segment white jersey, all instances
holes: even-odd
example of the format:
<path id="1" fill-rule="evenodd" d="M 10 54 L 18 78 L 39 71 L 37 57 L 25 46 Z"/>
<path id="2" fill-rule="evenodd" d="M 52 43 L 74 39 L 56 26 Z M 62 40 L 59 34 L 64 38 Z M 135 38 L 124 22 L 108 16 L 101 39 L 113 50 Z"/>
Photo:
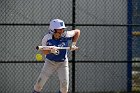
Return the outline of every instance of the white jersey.
<path id="1" fill-rule="evenodd" d="M 49 32 L 50 33 L 46 34 L 42 40 L 42 46 L 51 46 L 64 47 L 68 47 L 68 41 L 70 41 L 75 34 L 76 33 L 72 30 L 73 31 L 66 31 L 64 32 L 59 40 L 56 40 L 52 38 L 53 36 L 53 34 Z M 52 53 L 46 55 L 46 58 L 52 61 L 61 62 L 65 62 L 63 61 L 67 60 L 67 50 L 65 49 L 61 50 L 59 50 L 59 54 L 57 55 L 56 55 Z"/>

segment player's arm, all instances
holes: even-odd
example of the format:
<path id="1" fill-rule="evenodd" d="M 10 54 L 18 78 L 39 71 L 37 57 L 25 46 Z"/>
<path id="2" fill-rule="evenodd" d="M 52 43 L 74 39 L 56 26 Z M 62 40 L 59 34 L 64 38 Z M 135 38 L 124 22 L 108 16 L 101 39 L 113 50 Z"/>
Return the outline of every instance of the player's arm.
<path id="1" fill-rule="evenodd" d="M 80 30 L 78 29 L 74 29 L 76 30 L 68 31 L 67 32 L 66 37 L 72 37 L 72 43 L 70 51 L 71 50 L 72 51 L 77 49 L 76 44 L 80 35 Z"/>
<path id="2" fill-rule="evenodd" d="M 42 53 L 45 55 L 49 54 L 50 52 L 51 54 L 50 50 L 42 50 Z"/>
<path id="3" fill-rule="evenodd" d="M 80 30 L 78 29 L 74 29 L 76 30 L 67 31 L 66 33 L 66 37 L 71 37 L 72 38 L 72 42 L 78 43 L 77 42 L 80 35 Z"/>
<path id="4" fill-rule="evenodd" d="M 56 55 L 59 53 L 58 49 L 52 48 L 49 50 L 42 50 L 42 52 L 45 56 L 46 55 L 50 53 L 52 53 Z"/>
<path id="5" fill-rule="evenodd" d="M 47 44 L 47 40 L 49 39 L 49 35 L 48 34 L 44 36 L 42 40 L 42 46 L 46 46 Z M 49 50 L 41 50 L 42 54 L 46 55 L 52 52 Z"/>
<path id="6" fill-rule="evenodd" d="M 78 29 L 76 29 L 71 31 L 74 31 L 74 36 L 72 38 L 72 42 L 76 45 L 77 42 L 80 35 L 80 30 Z"/>

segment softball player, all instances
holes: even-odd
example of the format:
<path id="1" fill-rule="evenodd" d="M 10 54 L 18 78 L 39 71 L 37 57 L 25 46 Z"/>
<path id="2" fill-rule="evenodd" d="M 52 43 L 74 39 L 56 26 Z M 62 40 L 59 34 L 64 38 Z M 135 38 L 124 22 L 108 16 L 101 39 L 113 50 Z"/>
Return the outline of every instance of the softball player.
<path id="1" fill-rule="evenodd" d="M 43 54 L 47 55 L 46 56 L 45 62 L 40 74 L 34 87 L 34 89 L 33 93 L 40 93 L 41 90 L 46 82 L 53 73 L 54 72 L 56 71 L 58 74 L 59 79 L 60 83 L 60 89 L 59 93 L 66 93 L 68 92 L 69 82 L 69 69 L 68 62 L 67 51 L 69 50 L 63 49 L 60 50 L 52 48 L 49 50 L 42 50 Z M 77 41 L 80 35 L 80 30 L 77 29 L 69 31 L 64 31 L 65 25 L 63 21 L 59 19 L 55 19 L 50 22 L 49 31 L 49 33 L 45 35 L 43 39 L 42 40 L 42 46 L 49 46 L 64 47 L 68 47 L 68 41 L 72 40 L 71 51 L 75 50 L 77 49 L 76 44 Z"/>

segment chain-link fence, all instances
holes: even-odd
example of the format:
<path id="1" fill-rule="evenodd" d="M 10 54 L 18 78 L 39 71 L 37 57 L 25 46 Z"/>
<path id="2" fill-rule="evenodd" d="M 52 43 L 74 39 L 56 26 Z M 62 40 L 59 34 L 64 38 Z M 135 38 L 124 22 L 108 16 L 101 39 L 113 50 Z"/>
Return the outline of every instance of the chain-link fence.
<path id="1" fill-rule="evenodd" d="M 34 85 L 43 65 L 43 63 L 36 62 L 35 55 L 40 52 L 34 49 L 37 45 L 41 45 L 41 41 L 44 35 L 47 33 L 50 20 L 57 18 L 64 20 L 68 28 L 65 30 L 70 30 L 74 28 L 77 28 L 81 30 L 81 35 L 78 41 L 77 45 L 80 49 L 74 53 L 69 52 L 68 56 L 70 61 L 69 65 L 70 69 L 70 83 L 69 92 L 87 93 L 104 92 L 127 92 L 131 90 L 131 83 L 132 79 L 131 74 L 131 57 L 139 56 L 139 50 L 135 50 L 137 46 L 136 43 L 131 43 L 137 39 L 132 39 L 131 32 L 135 28 L 139 29 L 139 24 L 131 26 L 131 12 L 131 4 L 135 4 L 136 0 L 132 2 L 129 0 L 66 0 L 4 0 L 0 2 L 0 48 L 0 63 L 1 61 L 0 70 L 0 93 L 32 93 Z M 59 83 L 55 73 L 45 85 L 41 93 L 53 93 L 59 90 Z M 131 45 L 133 46 L 131 50 Z"/>

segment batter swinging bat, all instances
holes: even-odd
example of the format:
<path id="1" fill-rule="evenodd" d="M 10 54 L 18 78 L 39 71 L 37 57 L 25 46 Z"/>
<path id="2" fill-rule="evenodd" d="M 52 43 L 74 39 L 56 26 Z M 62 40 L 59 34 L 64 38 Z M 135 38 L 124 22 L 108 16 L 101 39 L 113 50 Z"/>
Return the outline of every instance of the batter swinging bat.
<path id="1" fill-rule="evenodd" d="M 39 50 L 45 50 L 58 49 L 67 49 L 68 50 L 72 48 L 70 47 L 62 47 L 50 46 L 37 46 L 36 49 Z M 76 47 L 77 49 L 79 48 L 77 47 Z"/>

